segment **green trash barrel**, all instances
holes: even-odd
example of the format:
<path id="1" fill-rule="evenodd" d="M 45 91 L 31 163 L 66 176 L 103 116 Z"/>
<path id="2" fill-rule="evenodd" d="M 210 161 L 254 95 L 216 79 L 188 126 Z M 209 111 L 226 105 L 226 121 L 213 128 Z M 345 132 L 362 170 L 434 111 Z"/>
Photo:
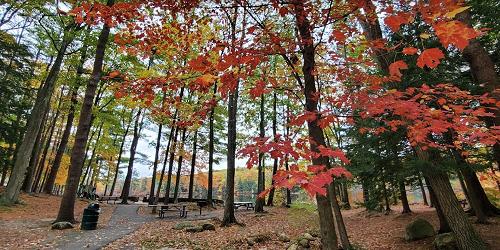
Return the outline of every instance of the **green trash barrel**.
<path id="1" fill-rule="evenodd" d="M 84 209 L 81 225 L 81 230 L 94 230 L 97 228 L 97 224 L 100 212 L 99 205 L 100 204 L 93 203 L 88 206 L 88 207 Z"/>

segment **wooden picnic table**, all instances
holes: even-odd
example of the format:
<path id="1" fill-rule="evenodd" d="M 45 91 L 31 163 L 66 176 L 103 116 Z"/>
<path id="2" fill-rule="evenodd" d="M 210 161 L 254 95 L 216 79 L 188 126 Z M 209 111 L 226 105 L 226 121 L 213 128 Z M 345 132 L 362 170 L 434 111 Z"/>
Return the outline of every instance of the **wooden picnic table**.
<path id="1" fill-rule="evenodd" d="M 249 208 L 250 209 L 254 209 L 254 205 L 253 202 L 234 202 L 234 206 L 236 210 L 237 209 L 240 207 L 246 207 L 248 211 Z"/>
<path id="2" fill-rule="evenodd" d="M 165 212 L 170 211 L 175 211 L 175 210 L 179 211 L 181 219 L 182 218 L 186 218 L 188 212 L 186 208 L 187 206 L 186 204 L 174 203 L 170 204 L 164 204 L 152 205 L 148 205 L 148 207 L 155 207 L 159 208 L 158 210 L 159 218 L 164 218 L 165 216 Z"/>
<path id="3" fill-rule="evenodd" d="M 111 199 L 115 205 L 116 201 L 120 199 L 120 197 L 118 196 L 101 196 L 103 197 L 99 197 L 98 201 L 106 201 L 106 203 L 110 203 L 109 202 Z"/>

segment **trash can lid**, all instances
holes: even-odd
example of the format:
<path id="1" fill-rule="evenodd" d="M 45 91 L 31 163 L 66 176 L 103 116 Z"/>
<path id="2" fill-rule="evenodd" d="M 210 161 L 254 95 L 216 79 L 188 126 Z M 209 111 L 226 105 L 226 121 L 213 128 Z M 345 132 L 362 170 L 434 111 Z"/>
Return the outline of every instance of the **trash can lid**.
<path id="1" fill-rule="evenodd" d="M 91 203 L 90 205 L 89 203 L 88 209 L 99 210 L 99 204 L 97 203 Z"/>

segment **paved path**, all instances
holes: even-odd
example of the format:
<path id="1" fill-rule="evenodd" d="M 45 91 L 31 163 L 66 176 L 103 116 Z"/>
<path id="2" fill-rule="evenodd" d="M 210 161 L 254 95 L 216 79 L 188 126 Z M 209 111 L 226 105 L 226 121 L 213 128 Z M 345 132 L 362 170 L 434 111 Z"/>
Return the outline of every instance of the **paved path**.
<path id="1" fill-rule="evenodd" d="M 139 206 L 135 205 L 118 205 L 115 210 L 107 226 L 96 230 L 85 231 L 81 230 L 75 231 L 63 236 L 58 242 L 55 248 L 58 249 L 99 249 L 110 243 L 123 237 L 131 233 L 144 223 L 151 221 L 155 219 L 155 215 L 139 215 L 137 212 Z"/>

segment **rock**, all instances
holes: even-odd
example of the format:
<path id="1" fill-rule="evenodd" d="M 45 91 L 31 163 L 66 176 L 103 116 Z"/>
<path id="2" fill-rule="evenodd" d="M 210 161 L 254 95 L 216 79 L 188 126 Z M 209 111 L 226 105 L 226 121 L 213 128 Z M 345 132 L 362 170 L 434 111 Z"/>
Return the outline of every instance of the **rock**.
<path id="1" fill-rule="evenodd" d="M 288 250 L 297 250 L 298 249 L 298 245 L 294 243 L 295 244 L 291 244 L 287 249 Z"/>
<path id="2" fill-rule="evenodd" d="M 439 250 L 457 250 L 459 249 L 454 235 L 453 233 L 444 233 L 436 236 L 435 240 L 433 242 L 434 249 Z"/>
<path id="3" fill-rule="evenodd" d="M 63 230 L 66 229 L 74 228 L 74 226 L 69 222 L 59 222 L 52 224 L 51 229 Z"/>
<path id="4" fill-rule="evenodd" d="M 255 238 L 250 238 L 252 237 L 246 239 L 248 245 L 251 246 L 255 245 L 256 243 L 254 239 Z"/>
<path id="5" fill-rule="evenodd" d="M 312 241 L 316 239 L 309 233 L 304 233 L 302 236 L 302 238 L 306 239 L 310 241 Z"/>
<path id="6" fill-rule="evenodd" d="M 200 226 L 192 226 L 194 227 L 189 227 L 185 228 L 185 231 L 188 232 L 192 233 L 196 233 L 204 231 L 204 229 Z"/>
<path id="7" fill-rule="evenodd" d="M 204 223 L 200 226 L 204 229 L 202 230 L 208 230 L 215 231 L 216 228 L 214 224 L 210 223 Z"/>
<path id="8" fill-rule="evenodd" d="M 179 222 L 181 223 L 177 223 L 173 228 L 173 229 L 178 230 L 182 230 L 190 227 L 194 227 L 194 225 L 192 223 L 188 222 Z"/>
<path id="9" fill-rule="evenodd" d="M 301 240 L 300 238 L 298 242 L 299 246 L 300 246 L 304 248 L 310 248 L 310 245 L 309 240 L 305 239 L 306 238 L 301 238 Z"/>
<path id="10" fill-rule="evenodd" d="M 258 234 L 253 237 L 256 243 L 259 243 L 264 242 L 270 240 L 271 240 L 271 236 L 267 234 Z"/>
<path id="11" fill-rule="evenodd" d="M 423 219 L 419 218 L 418 218 L 406 226 L 405 235 L 405 239 L 409 241 L 412 241 L 425 238 L 430 237 L 435 235 L 435 232 L 433 226 L 427 221 Z"/>
<path id="12" fill-rule="evenodd" d="M 282 233 L 280 235 L 279 233 L 278 239 L 282 242 L 290 242 L 290 239 L 286 234 Z"/>
<path id="13" fill-rule="evenodd" d="M 308 230 L 308 233 L 314 237 L 319 237 L 320 235 L 320 233 L 318 229 L 312 229 Z"/>

